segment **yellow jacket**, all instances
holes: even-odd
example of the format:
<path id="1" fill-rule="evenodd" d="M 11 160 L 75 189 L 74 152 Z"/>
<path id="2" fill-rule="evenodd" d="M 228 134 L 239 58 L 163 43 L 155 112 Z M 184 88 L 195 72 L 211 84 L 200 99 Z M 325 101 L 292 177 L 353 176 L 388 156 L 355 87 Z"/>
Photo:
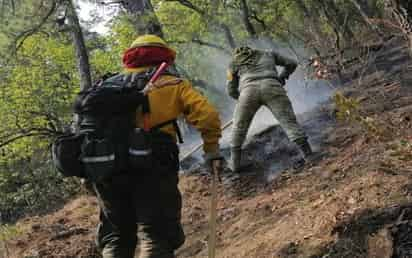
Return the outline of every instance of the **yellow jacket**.
<path id="1" fill-rule="evenodd" d="M 150 107 L 149 122 L 151 128 L 162 123 L 176 118 L 183 114 L 186 121 L 200 131 L 204 144 L 203 148 L 205 153 L 216 152 L 219 148 L 219 139 L 221 136 L 221 122 L 217 111 L 207 100 L 207 99 L 194 89 L 188 80 L 182 79 L 169 75 L 162 75 L 155 83 L 155 88 L 148 93 Z M 159 130 L 170 134 L 175 137 L 176 133 L 173 125 L 166 125 Z M 138 127 L 142 127 L 142 116 L 141 112 L 137 112 Z M 128 69 L 127 72 L 138 72 L 142 71 L 139 69 Z"/>

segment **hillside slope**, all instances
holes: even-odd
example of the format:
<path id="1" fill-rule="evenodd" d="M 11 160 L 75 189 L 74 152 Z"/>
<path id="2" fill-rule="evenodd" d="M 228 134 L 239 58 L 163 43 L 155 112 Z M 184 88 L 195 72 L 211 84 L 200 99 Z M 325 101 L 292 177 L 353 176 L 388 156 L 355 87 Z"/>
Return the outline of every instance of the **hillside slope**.
<path id="1" fill-rule="evenodd" d="M 411 257 L 412 253 L 412 155 L 412 84 L 408 84 L 407 76 L 404 72 L 408 59 L 405 47 L 396 39 L 391 39 L 381 48 L 367 57 L 367 63 L 355 62 L 345 75 L 350 79 L 342 90 L 342 97 L 357 99 L 359 108 L 356 113 L 349 113 L 350 122 L 337 122 L 323 130 L 327 133 L 321 147 L 325 157 L 317 163 L 308 165 L 299 173 L 288 170 L 271 177 L 272 181 L 262 180 L 262 175 L 245 176 L 235 181 L 231 180 L 219 186 L 217 257 L 239 258 L 302 257 L 334 257 L 338 258 L 373 257 Z M 7 242 L 9 257 L 98 257 L 93 243 L 94 229 L 98 219 L 96 199 L 89 196 L 83 196 L 68 203 L 63 209 L 44 217 L 28 218 L 19 222 L 23 234 Z M 184 246 L 177 253 L 179 258 L 194 257 L 207 257 L 208 208 L 210 193 L 208 176 L 188 175 L 181 177 L 180 186 L 184 199 L 183 219 L 187 240 Z M 339 106 L 335 109 L 325 108 L 316 110 L 329 115 L 346 109 Z"/>

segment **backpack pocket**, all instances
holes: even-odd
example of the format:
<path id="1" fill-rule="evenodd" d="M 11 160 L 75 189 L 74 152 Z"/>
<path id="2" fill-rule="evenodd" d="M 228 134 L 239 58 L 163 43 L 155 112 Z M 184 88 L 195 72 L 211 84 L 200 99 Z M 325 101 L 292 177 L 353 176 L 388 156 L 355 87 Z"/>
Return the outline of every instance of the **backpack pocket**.
<path id="1" fill-rule="evenodd" d="M 61 136 L 60 136 L 53 142 L 51 151 L 52 153 L 52 160 L 54 165 L 59 172 L 63 175 L 67 177 L 75 176 L 80 177 L 85 177 L 83 163 L 80 161 L 81 151 L 81 146 L 83 141 L 84 135 L 80 134 L 66 134 Z"/>
<path id="2" fill-rule="evenodd" d="M 146 132 L 140 128 L 135 128 L 129 137 L 129 147 L 128 152 L 129 162 L 130 168 L 134 170 L 141 169 L 150 169 L 152 166 L 152 160 L 153 162 L 152 156 L 151 137 L 150 133 Z"/>
<path id="3" fill-rule="evenodd" d="M 82 151 L 81 160 L 84 166 L 86 177 L 95 182 L 104 180 L 110 177 L 114 174 L 116 164 L 116 160 L 115 149 L 113 143 L 109 139 L 105 138 L 97 139 L 90 135 L 87 135 L 84 140 L 82 146 Z"/>

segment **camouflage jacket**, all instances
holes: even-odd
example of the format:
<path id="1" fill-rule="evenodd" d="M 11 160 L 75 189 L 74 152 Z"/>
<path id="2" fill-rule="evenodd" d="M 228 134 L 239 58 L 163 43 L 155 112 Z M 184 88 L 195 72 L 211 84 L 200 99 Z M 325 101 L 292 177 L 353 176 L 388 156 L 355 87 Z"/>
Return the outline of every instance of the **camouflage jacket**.
<path id="1" fill-rule="evenodd" d="M 243 88 L 253 84 L 263 79 L 275 79 L 274 81 L 279 83 L 282 86 L 289 77 L 295 70 L 297 66 L 297 62 L 289 58 L 285 57 L 274 51 L 265 51 L 250 49 L 247 51 L 240 51 L 240 53 L 235 53 L 227 71 L 227 91 L 230 96 L 236 99 L 239 97 L 240 91 Z M 280 75 L 275 66 L 282 66 L 285 68 Z"/>

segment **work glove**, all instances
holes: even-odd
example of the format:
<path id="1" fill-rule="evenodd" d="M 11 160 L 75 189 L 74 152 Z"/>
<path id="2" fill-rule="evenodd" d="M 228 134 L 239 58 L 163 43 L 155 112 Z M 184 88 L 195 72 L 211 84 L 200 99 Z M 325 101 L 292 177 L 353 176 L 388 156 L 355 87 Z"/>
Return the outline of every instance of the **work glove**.
<path id="1" fill-rule="evenodd" d="M 220 181 L 220 175 L 222 168 L 224 160 L 223 156 L 221 155 L 219 151 L 214 152 L 206 153 L 205 153 L 203 157 L 205 162 L 206 171 L 212 175 L 213 175 L 214 171 L 214 168 L 217 169 L 218 178 Z"/>

